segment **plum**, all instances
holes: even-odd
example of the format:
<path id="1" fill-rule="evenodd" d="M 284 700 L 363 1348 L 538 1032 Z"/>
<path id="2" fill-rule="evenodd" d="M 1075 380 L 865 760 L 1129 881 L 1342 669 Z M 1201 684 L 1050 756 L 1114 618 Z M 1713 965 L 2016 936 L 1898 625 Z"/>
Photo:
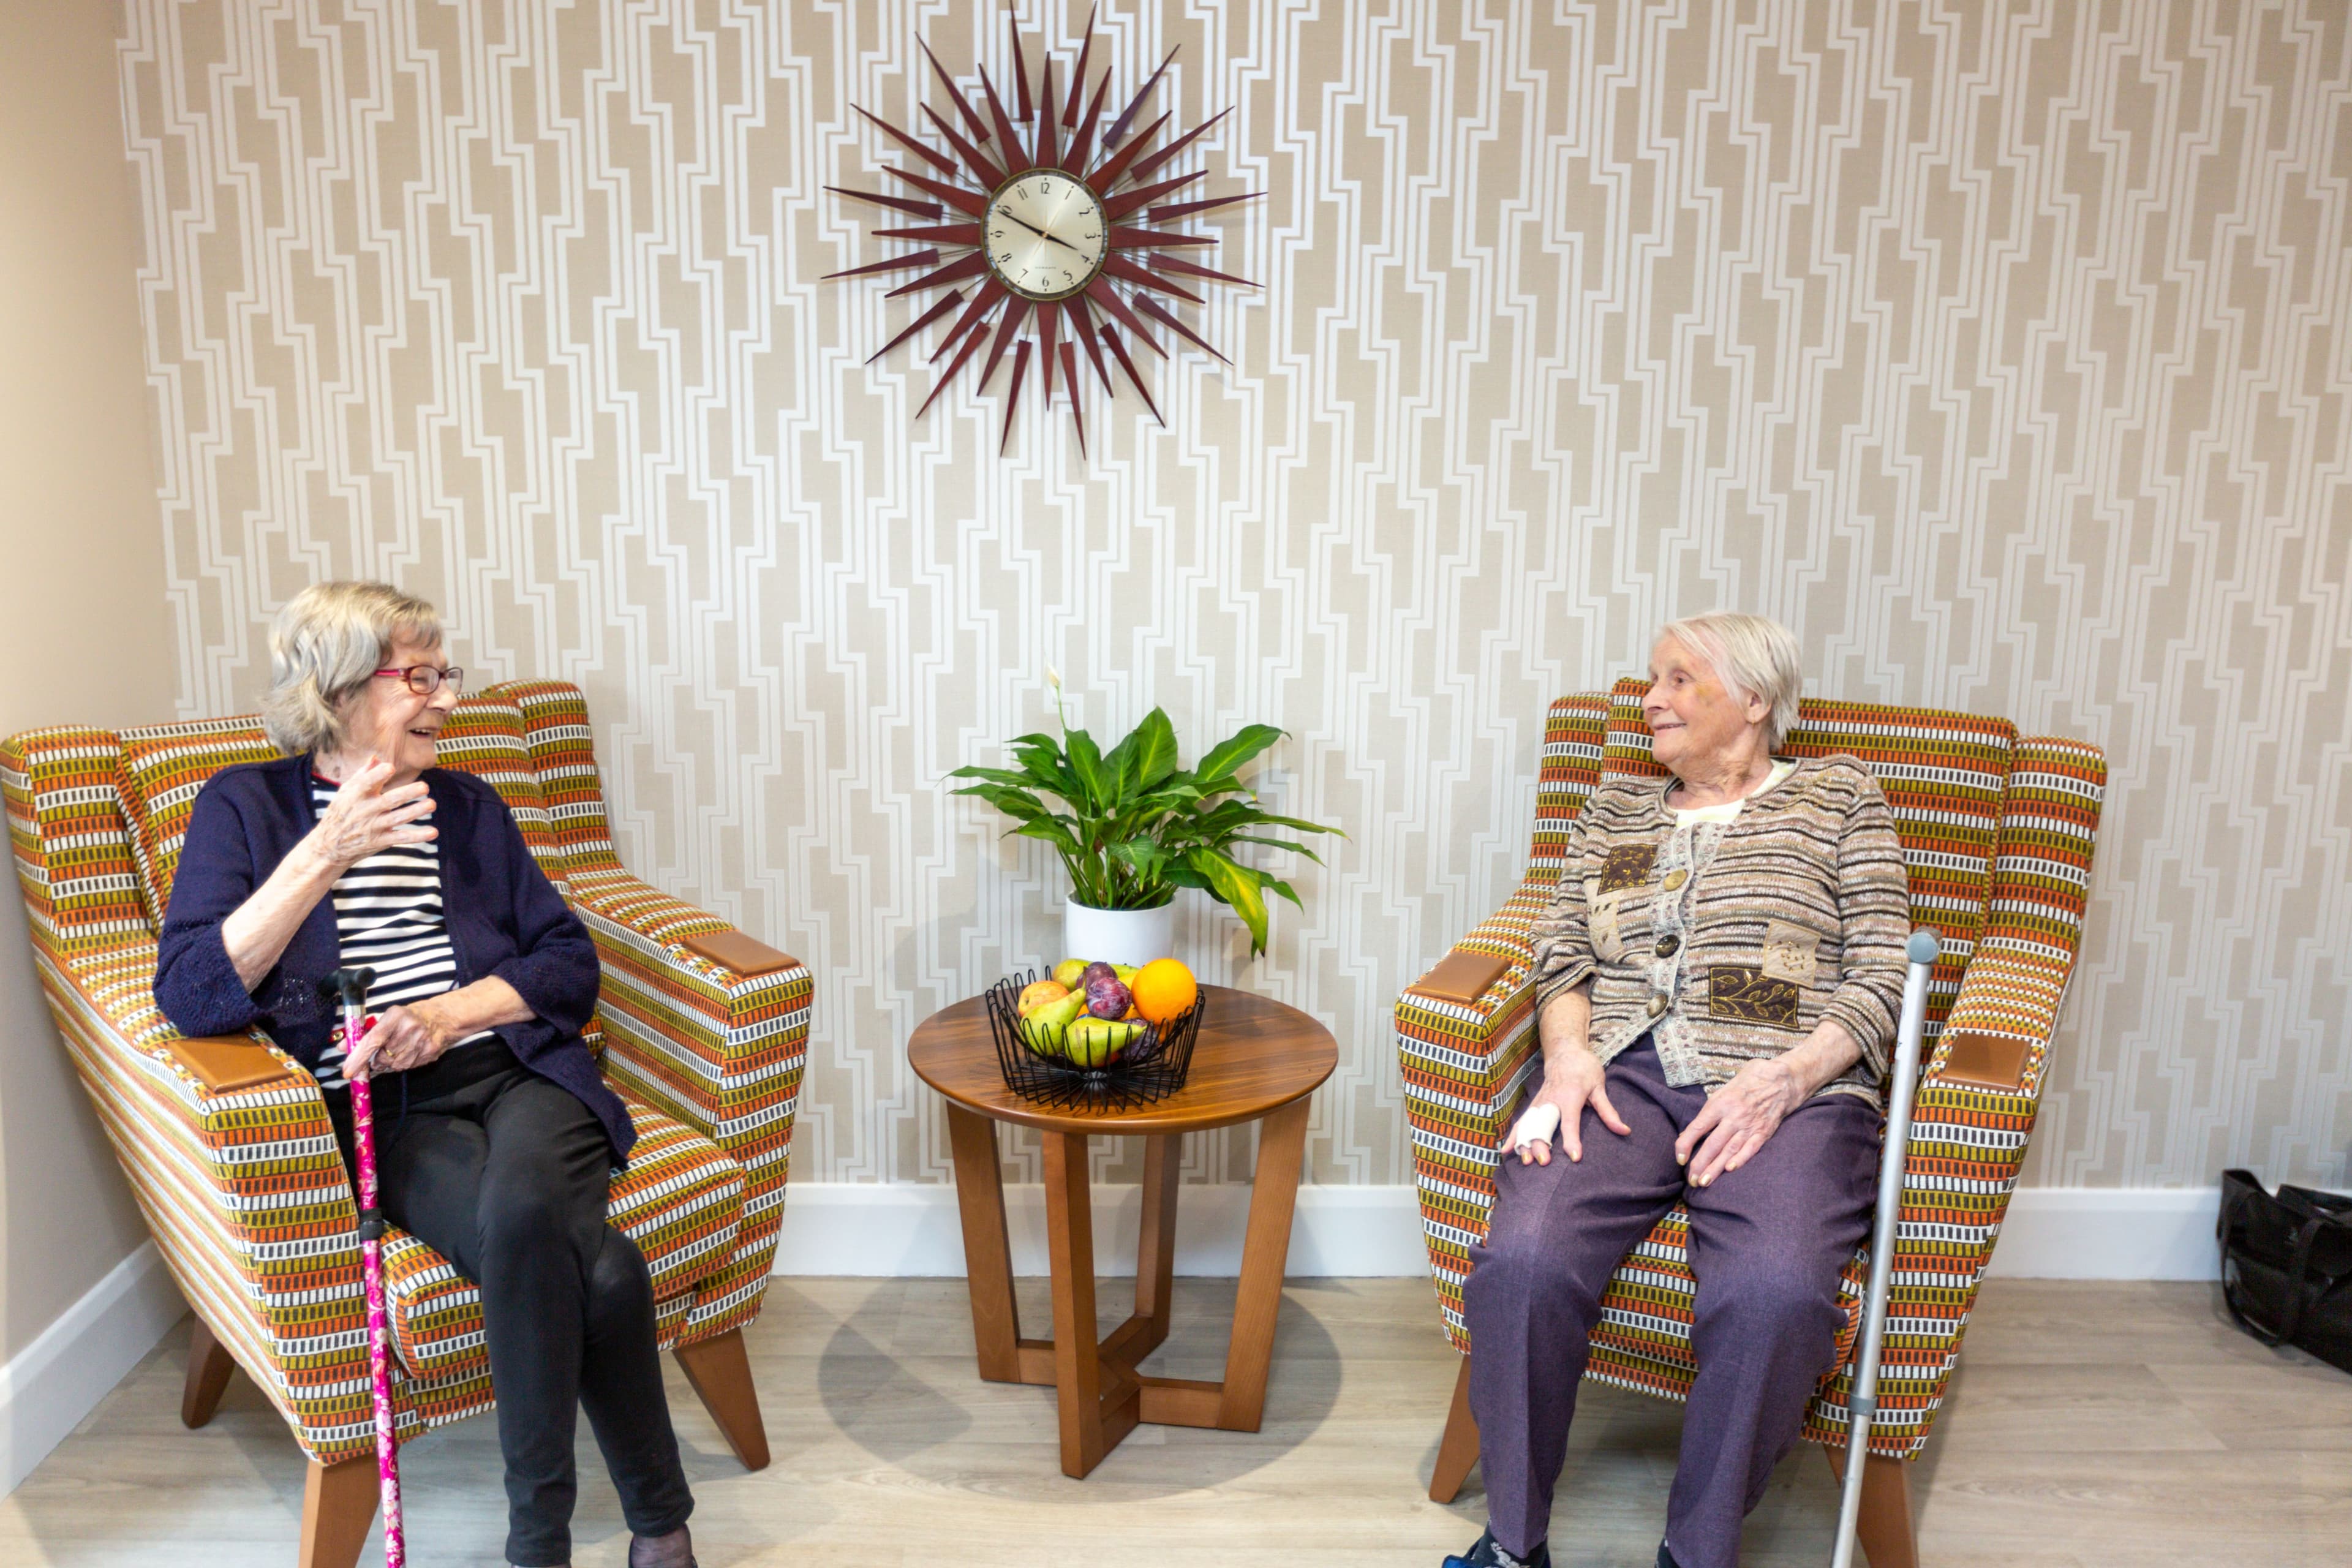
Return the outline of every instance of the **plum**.
<path id="1" fill-rule="evenodd" d="M 1085 986 L 1087 1012 L 1097 1018 L 1117 1019 L 1124 1017 L 1133 1004 L 1130 990 L 1114 975 L 1106 973 L 1089 978 Z"/>
<path id="2" fill-rule="evenodd" d="M 1102 961 L 1096 961 L 1086 964 L 1076 983 L 1070 988 L 1074 991 L 1083 992 L 1097 978 L 1118 979 L 1115 969 L 1111 963 Z"/>

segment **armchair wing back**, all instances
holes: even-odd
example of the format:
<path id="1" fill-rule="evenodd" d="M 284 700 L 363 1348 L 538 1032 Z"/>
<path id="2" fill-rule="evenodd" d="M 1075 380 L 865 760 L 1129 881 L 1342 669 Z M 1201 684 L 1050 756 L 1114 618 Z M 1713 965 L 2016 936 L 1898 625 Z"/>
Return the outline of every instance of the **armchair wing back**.
<path id="1" fill-rule="evenodd" d="M 1904 1211 L 1871 1451 L 1889 1458 L 1912 1456 L 1925 1444 L 1954 1364 L 1970 1306 L 2014 1187 L 2039 1100 L 2047 1050 L 2075 956 L 2105 773 L 2097 748 L 2060 738 L 2020 738 L 2007 721 L 1927 710 L 1808 700 L 1781 751 L 1794 756 L 1853 753 L 1872 769 L 1893 807 L 1909 869 L 1914 922 L 1936 930 L 1944 950 L 1931 978 L 1925 1069 L 1905 1158 Z M 1394 1013 L 1423 1219 L 1442 1319 L 1457 1349 L 1470 1351 L 1460 1300 L 1470 1248 L 1486 1236 L 1497 1146 L 1538 1063 L 1531 1006 L 1529 926 L 1558 882 L 1567 826 L 1603 778 L 1662 774 L 1640 707 L 1645 683 L 1627 679 L 1611 691 L 1559 699 L 1547 719 L 1530 866 L 1510 900 L 1456 945 L 1507 960 L 1512 967 L 1473 1005 L 1406 990 Z M 1677 1206 L 1634 1251 L 1605 1293 L 1588 1375 L 1674 1398 L 1685 1396 L 1695 1368 L 1690 1347 L 1692 1289 L 1684 1212 Z M 1809 1412 L 1805 1436 L 1828 1446 L 1845 1442 L 1851 1344 L 1869 1273 L 1866 1248 L 1845 1270 L 1848 1324 L 1839 1371 L 1824 1381 Z M 2025 1065 L 2013 1085 L 1964 1081 L 1949 1073 L 1951 1042 L 1964 1031 L 2013 1042 Z"/>
<path id="2" fill-rule="evenodd" d="M 73 726 L 32 731 L 0 741 L 0 781 L 38 971 L 49 1005 L 167 1265 L 213 1341 L 257 1380 L 317 1465 L 373 1455 L 354 1207 L 320 1091 L 309 1075 L 265 1041 L 184 1040 L 154 1008 L 155 938 L 197 792 L 224 765 L 278 755 L 249 716 L 111 731 Z M 582 693 L 564 682 L 533 681 L 492 688 L 461 702 L 443 733 L 438 762 L 489 781 L 511 808 L 529 847 L 588 923 L 604 969 L 597 1032 L 605 1072 L 636 1122 L 639 1146 L 612 1193 L 611 1220 L 639 1244 L 654 1277 L 661 1342 L 682 1352 L 715 1342 L 757 1316 L 775 1247 L 813 993 L 808 970 L 781 954 L 759 973 L 736 973 L 681 945 L 728 922 L 655 892 L 624 870 L 610 841 Z M 402 1438 L 489 1407 L 492 1397 L 475 1289 L 422 1242 L 393 1231 L 388 1245 Z M 715 1414 L 727 1400 L 703 1387 L 709 1369 L 688 1368 Z M 755 1403 L 749 1426 L 765 1462 Z"/>

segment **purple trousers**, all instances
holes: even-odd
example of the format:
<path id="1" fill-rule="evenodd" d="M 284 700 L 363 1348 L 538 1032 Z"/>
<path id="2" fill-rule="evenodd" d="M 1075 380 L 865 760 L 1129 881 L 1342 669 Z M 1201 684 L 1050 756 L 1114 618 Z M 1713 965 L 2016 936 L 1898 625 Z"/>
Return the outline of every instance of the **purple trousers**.
<path id="1" fill-rule="evenodd" d="M 1882 1116 L 1854 1095 L 1815 1096 L 1792 1112 L 1746 1164 L 1704 1188 L 1687 1184 L 1673 1144 L 1706 1100 L 1702 1088 L 1671 1088 L 1646 1037 L 1608 1065 L 1606 1090 L 1631 1134 L 1613 1133 L 1589 1109 L 1582 1117 L 1582 1161 L 1570 1163 L 1557 1139 L 1549 1166 L 1502 1155 L 1488 1240 L 1475 1248 L 1463 1298 L 1472 1344 L 1470 1393 L 1494 1536 L 1506 1550 L 1524 1557 L 1547 1537 L 1553 1494 L 1603 1291 L 1619 1264 L 1678 1200 L 1689 1210 L 1689 1258 L 1696 1280 L 1693 1340 L 1696 1363 L 1664 1537 L 1680 1568 L 1730 1568 L 1738 1563 L 1741 1524 L 1800 1431 L 1806 1403 L 1834 1359 L 1839 1274 L 1867 1234 L 1874 1212 Z"/>

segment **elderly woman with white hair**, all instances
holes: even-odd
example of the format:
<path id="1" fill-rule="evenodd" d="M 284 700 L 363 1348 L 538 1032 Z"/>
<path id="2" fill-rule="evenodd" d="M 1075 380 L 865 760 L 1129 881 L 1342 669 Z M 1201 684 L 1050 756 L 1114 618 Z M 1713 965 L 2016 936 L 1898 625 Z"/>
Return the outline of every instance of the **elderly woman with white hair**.
<path id="1" fill-rule="evenodd" d="M 635 1243 L 605 1223 L 610 1174 L 627 1158 L 635 1132 L 581 1038 L 598 995 L 598 961 L 586 930 L 539 868 L 497 792 L 472 775 L 435 767 L 436 740 L 461 691 L 432 605 L 381 584 L 337 583 L 306 588 L 287 605 L 270 633 L 273 675 L 263 721 L 284 759 L 223 769 L 195 800 L 160 942 L 155 1000 L 173 1025 L 190 1036 L 261 1029 L 317 1077 L 350 1163 L 350 1080 L 373 1080 L 382 1209 L 479 1286 L 509 1500 L 508 1560 L 522 1568 L 569 1563 L 576 1412 L 584 1406 L 631 1527 L 630 1568 L 691 1568 L 690 1496 L 667 1408 L 647 1268 Z M 341 1038 L 319 983 L 344 964 L 373 966 L 376 1026 L 356 1044 Z"/>
<path id="2" fill-rule="evenodd" d="M 1795 718 L 1801 679 L 1794 637 L 1764 617 L 1715 614 L 1669 624 L 1655 640 L 1643 710 L 1665 778 L 1605 782 L 1571 829 L 1556 900 L 1536 926 L 1534 978 L 1543 1079 L 1504 1142 L 1488 1239 L 1474 1249 L 1463 1302 L 1472 1341 L 1470 1390 L 1488 1498 L 1489 1529 L 1454 1565 L 1547 1564 L 1549 1510 L 1603 1289 L 1627 1254 L 1677 1202 L 1688 1209 L 1696 1366 L 1658 1562 L 1662 1568 L 1727 1568 L 1738 1561 L 1740 1530 L 1835 1356 L 1840 1274 L 1872 1221 L 1884 1077 L 1903 987 L 1909 887 L 1889 807 L 1870 772 L 1849 755 L 1795 762 L 1772 755 Z"/>

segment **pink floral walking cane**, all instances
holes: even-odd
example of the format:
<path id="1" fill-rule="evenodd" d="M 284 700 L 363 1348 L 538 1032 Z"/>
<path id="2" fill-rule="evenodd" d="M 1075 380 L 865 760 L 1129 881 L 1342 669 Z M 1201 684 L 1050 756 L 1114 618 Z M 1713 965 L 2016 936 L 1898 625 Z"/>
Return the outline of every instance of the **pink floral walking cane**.
<path id="1" fill-rule="evenodd" d="M 387 1309 L 382 1266 L 382 1239 L 385 1225 L 378 1206 L 378 1178 L 372 1122 L 371 1086 L 363 1078 L 349 1079 L 357 1172 L 359 1226 L 366 1310 L 367 1334 L 387 1568 L 404 1568 L 405 1553 L 401 1509 L 397 1444 L 392 1399 Z M 340 997 L 342 1012 L 342 1034 L 347 1051 L 355 1047 L 375 1021 L 365 1015 L 366 993 L 375 975 L 373 968 L 339 968 L 321 985 Z"/>

